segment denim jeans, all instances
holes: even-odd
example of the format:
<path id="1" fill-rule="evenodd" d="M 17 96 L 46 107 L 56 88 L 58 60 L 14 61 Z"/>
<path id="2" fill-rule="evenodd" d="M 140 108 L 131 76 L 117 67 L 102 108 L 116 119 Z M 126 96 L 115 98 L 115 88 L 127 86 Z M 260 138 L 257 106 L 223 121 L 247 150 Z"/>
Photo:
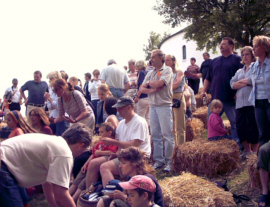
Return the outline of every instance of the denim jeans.
<path id="1" fill-rule="evenodd" d="M 255 103 L 255 116 L 259 132 L 259 142 L 261 146 L 266 143 L 270 140 L 270 104 L 267 99 L 263 100 L 256 100 Z"/>
<path id="2" fill-rule="evenodd" d="M 110 87 L 110 90 L 113 96 L 117 98 L 119 98 L 125 95 L 125 91 L 122 89 L 118 88 L 114 88 Z"/>
<path id="3" fill-rule="evenodd" d="M 225 138 L 232 140 L 234 139 L 229 135 L 223 135 L 225 136 L 220 136 L 208 138 L 209 141 L 215 141 Z"/>
<path id="4" fill-rule="evenodd" d="M 165 161 L 169 164 L 170 164 L 174 146 L 173 124 L 172 111 L 172 107 L 170 106 L 166 106 L 156 107 L 150 106 L 150 120 L 151 138 L 153 142 L 153 148 L 154 146 L 153 154 L 153 158 L 155 162 L 165 163 Z M 163 139 L 164 137 L 165 147 L 164 156 L 163 154 Z"/>
<path id="5" fill-rule="evenodd" d="M 236 116 L 235 103 L 233 102 L 223 102 L 223 108 L 221 113 L 220 114 L 221 117 L 224 111 L 229 120 L 231 125 L 231 135 L 233 139 L 234 140 L 236 141 L 240 150 L 242 147 L 242 145 L 240 141 L 237 133 L 236 124 Z M 208 104 L 208 109 L 207 120 L 208 120 L 211 113 L 212 113 L 210 110 L 211 101 L 209 105 Z"/>
<path id="6" fill-rule="evenodd" d="M 17 184 L 17 182 L 13 175 L 10 173 L 7 167 L 4 162 L 1 161 L 0 178 L 0 206 L 3 207 L 23 207 L 23 202 L 20 191 L 21 189 Z"/>
<path id="7" fill-rule="evenodd" d="M 92 103 L 95 109 L 94 111 L 95 117 L 96 122 L 97 120 L 97 107 L 98 101 L 101 101 L 98 99 L 94 99 L 96 100 L 91 100 Z"/>

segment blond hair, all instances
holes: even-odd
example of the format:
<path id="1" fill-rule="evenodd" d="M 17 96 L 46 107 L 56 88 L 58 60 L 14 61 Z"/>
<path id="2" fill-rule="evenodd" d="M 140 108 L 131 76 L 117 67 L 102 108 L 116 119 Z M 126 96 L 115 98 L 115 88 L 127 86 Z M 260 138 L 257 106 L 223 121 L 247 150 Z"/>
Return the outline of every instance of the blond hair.
<path id="1" fill-rule="evenodd" d="M 213 99 L 210 106 L 210 111 L 213 111 L 213 109 L 219 107 L 223 108 L 223 105 L 221 101 L 217 99 Z"/>
<path id="2" fill-rule="evenodd" d="M 255 62 L 256 60 L 256 58 L 254 54 L 253 49 L 251 46 L 246 46 L 242 48 L 241 51 L 241 58 L 242 58 L 244 51 L 249 51 L 252 57 L 252 62 Z M 246 64 L 243 62 L 243 58 L 241 62 L 242 64 Z"/>
<path id="3" fill-rule="evenodd" d="M 255 36 L 253 40 L 253 45 L 257 43 L 260 46 L 264 48 L 266 57 L 270 58 L 270 38 L 266 36 L 260 35 L 262 36 Z"/>
<path id="4" fill-rule="evenodd" d="M 60 72 L 56 71 L 51 71 L 53 72 L 48 73 L 46 78 L 49 79 L 56 79 L 54 80 L 58 79 L 61 79 L 62 77 Z"/>
<path id="5" fill-rule="evenodd" d="M 110 90 L 108 85 L 104 83 L 102 84 L 100 84 L 99 88 L 98 86 L 98 90 L 100 90 L 106 93 L 107 92 L 110 94 L 108 95 L 112 95 L 111 91 Z"/>

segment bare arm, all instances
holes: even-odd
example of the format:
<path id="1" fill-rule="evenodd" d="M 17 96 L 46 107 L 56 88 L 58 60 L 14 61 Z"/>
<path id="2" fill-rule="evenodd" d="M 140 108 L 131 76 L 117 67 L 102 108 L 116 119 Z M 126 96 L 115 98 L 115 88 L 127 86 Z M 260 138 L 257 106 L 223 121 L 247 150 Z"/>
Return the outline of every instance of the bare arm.
<path id="1" fill-rule="evenodd" d="M 129 81 L 125 83 L 125 92 L 127 92 L 129 90 L 130 86 L 131 86 Z"/>
<path id="2" fill-rule="evenodd" d="M 132 146 L 137 147 L 139 147 L 142 142 L 142 140 L 137 139 L 133 139 L 135 140 L 125 142 L 116 140 L 109 138 L 101 138 L 101 142 L 102 140 L 104 144 L 109 145 L 115 145 L 120 148 L 124 149 Z"/>
<path id="3" fill-rule="evenodd" d="M 105 83 L 105 80 L 101 80 L 101 83 Z"/>
<path id="4" fill-rule="evenodd" d="M 174 81 L 173 86 L 173 90 L 174 90 L 179 87 L 180 83 L 181 83 L 184 76 L 184 74 L 180 69 L 177 74 L 177 76 L 175 80 Z"/>
<path id="5" fill-rule="evenodd" d="M 161 87 L 165 85 L 165 84 L 164 80 L 157 80 L 155 81 L 150 81 L 149 84 L 150 87 L 156 89 Z"/>
<path id="6" fill-rule="evenodd" d="M 54 195 L 56 202 L 59 205 L 57 206 L 64 207 L 76 207 L 76 206 L 72 198 L 69 193 L 68 189 L 58 185 L 52 184 L 52 190 L 54 191 L 52 191 Z"/>
<path id="7" fill-rule="evenodd" d="M 56 203 L 52 187 L 52 184 L 51 184 L 47 182 L 43 184 L 42 183 L 43 190 L 46 198 L 49 203 L 52 207 L 58 207 L 58 204 Z"/>
<path id="8" fill-rule="evenodd" d="M 27 105 L 28 101 L 28 100 L 25 95 L 21 88 L 20 87 L 20 92 L 22 97 L 23 97 L 25 101 L 25 105 Z"/>

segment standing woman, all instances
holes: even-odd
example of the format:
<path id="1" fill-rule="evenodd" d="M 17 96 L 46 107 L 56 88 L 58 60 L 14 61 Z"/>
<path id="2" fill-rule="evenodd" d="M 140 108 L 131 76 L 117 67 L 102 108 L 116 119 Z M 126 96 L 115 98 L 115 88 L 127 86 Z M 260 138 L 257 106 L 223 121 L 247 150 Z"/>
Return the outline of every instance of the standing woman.
<path id="1" fill-rule="evenodd" d="M 259 146 L 258 141 L 259 134 L 256 122 L 255 115 L 254 107 L 251 102 L 248 101 L 252 88 L 252 86 L 247 84 L 247 80 L 251 81 L 250 80 L 251 74 L 251 68 L 256 59 L 253 52 L 252 47 L 248 46 L 241 49 L 242 64 L 244 64 L 244 68 L 238 70 L 232 79 L 231 78 L 230 84 L 233 89 L 237 90 L 236 97 L 237 97 L 236 102 L 236 127 L 239 138 L 243 145 L 245 149 L 244 153 L 242 155 L 243 158 L 252 153 L 252 152 L 257 153 L 258 147 Z"/>
<path id="2" fill-rule="evenodd" d="M 97 104 L 100 99 L 99 100 L 97 89 L 101 83 L 101 81 L 97 78 L 99 78 L 100 72 L 100 71 L 96 69 L 93 71 L 93 75 L 94 77 L 91 81 L 88 87 L 89 92 L 91 95 L 91 101 L 94 107 L 95 120 L 97 121 Z"/>
<path id="3" fill-rule="evenodd" d="M 173 99 L 175 99 L 179 100 L 181 104 L 179 108 L 173 108 L 173 127 L 175 143 L 178 145 L 183 144 L 185 141 L 185 121 L 186 105 L 185 98 L 183 94 L 185 83 L 184 73 L 180 70 L 178 68 L 178 64 L 174 55 L 166 55 L 165 60 L 165 65 L 171 67 L 174 74 L 173 91 Z"/>
<path id="4" fill-rule="evenodd" d="M 85 98 L 83 94 L 74 89 L 73 85 L 69 83 L 68 83 L 63 79 L 57 79 L 59 80 L 55 80 L 52 84 L 53 91 L 57 94 L 58 98 L 58 104 L 59 116 L 55 119 L 55 123 L 61 122 L 61 121 L 65 120 L 71 124 L 79 122 L 84 124 L 88 127 L 93 130 L 94 128 L 95 121 L 94 114 L 91 108 L 87 103 Z M 70 117 L 65 117 L 65 111 L 69 116 Z"/>
<path id="5" fill-rule="evenodd" d="M 69 78 L 69 82 L 74 86 L 74 90 L 78 90 L 79 91 L 83 94 L 82 85 L 81 80 L 74 76 L 73 76 Z M 79 84 L 80 81 L 80 86 Z"/>
<path id="6" fill-rule="evenodd" d="M 147 67 L 146 63 L 142 60 L 138 61 L 137 61 L 135 65 L 137 69 L 138 73 L 138 92 L 134 100 L 136 104 L 137 102 L 137 114 L 144 118 L 147 122 L 148 126 L 150 126 L 150 117 L 149 102 L 148 95 L 140 92 L 139 89 L 144 80 L 147 73 L 146 68 Z"/>
<path id="7" fill-rule="evenodd" d="M 260 146 L 261 146 L 270 140 L 270 81 L 270 38 L 266 36 L 256 36 L 253 40 L 253 47 L 254 55 L 258 58 L 252 67 L 251 80 L 252 81 L 248 80 L 248 84 L 253 85 L 252 91 L 250 95 L 249 100 L 255 107 L 255 115 L 259 132 L 259 142 Z"/>
<path id="8" fill-rule="evenodd" d="M 138 78 L 136 69 L 135 65 L 135 61 L 136 60 L 132 59 L 131 60 L 130 59 L 128 63 L 129 67 L 128 65 L 129 69 L 129 73 L 128 76 L 130 80 L 130 86 L 129 90 L 126 93 L 126 95 L 132 97 L 132 98 L 136 95 L 137 91 L 137 84 Z"/>

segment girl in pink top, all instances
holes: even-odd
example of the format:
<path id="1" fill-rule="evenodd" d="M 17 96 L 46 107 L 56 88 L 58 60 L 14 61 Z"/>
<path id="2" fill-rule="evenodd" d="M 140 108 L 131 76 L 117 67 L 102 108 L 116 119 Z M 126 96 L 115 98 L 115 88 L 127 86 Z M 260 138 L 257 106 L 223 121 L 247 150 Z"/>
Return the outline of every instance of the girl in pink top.
<path id="1" fill-rule="evenodd" d="M 222 112 L 223 106 L 222 102 L 220 100 L 216 99 L 213 99 L 210 106 L 211 113 L 212 112 L 210 116 L 209 115 L 208 126 L 208 140 L 211 141 L 218 140 L 224 138 L 232 139 L 233 138 L 229 135 L 227 135 L 227 131 L 224 127 L 223 122 L 219 114 Z"/>

